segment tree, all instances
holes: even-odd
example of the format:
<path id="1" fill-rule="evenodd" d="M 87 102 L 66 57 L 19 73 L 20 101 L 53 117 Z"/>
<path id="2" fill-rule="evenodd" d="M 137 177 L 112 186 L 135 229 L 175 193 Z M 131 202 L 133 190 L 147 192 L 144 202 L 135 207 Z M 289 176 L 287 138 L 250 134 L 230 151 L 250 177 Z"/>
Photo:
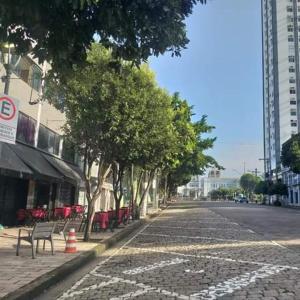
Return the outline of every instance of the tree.
<path id="1" fill-rule="evenodd" d="M 131 165 L 130 175 L 131 181 L 130 185 L 131 189 L 131 204 L 137 203 L 139 209 L 142 205 L 149 189 L 151 183 L 155 175 L 169 157 L 174 151 L 177 137 L 172 123 L 174 111 L 172 110 L 171 99 L 167 92 L 159 88 L 156 88 L 149 92 L 147 108 L 144 114 L 144 121 L 145 131 L 142 135 L 140 142 L 141 149 L 139 150 L 140 158 L 137 160 L 135 165 Z M 135 173 L 137 180 L 136 188 L 133 184 Z M 139 202 L 137 200 L 138 196 L 140 196 Z"/>
<path id="2" fill-rule="evenodd" d="M 72 65 L 85 61 L 87 52 L 95 38 L 106 47 L 112 49 L 115 56 L 138 63 L 146 60 L 149 56 L 162 54 L 166 51 L 171 51 L 173 55 L 180 55 L 180 51 L 185 48 L 189 41 L 187 37 L 184 20 L 192 13 L 193 6 L 198 2 L 203 4 L 207 0 L 168 0 L 160 1 L 82 0 L 31 1 L 23 0 L 2 0 L 0 4 L 0 41 L 15 43 L 18 53 L 23 54 L 30 52 L 41 61 L 47 60 L 52 63 L 52 67 L 56 72 Z"/>
<path id="3" fill-rule="evenodd" d="M 188 105 L 187 101 L 180 98 L 178 93 L 174 93 L 172 100 L 172 104 L 174 112 L 173 124 L 177 137 L 173 153 L 166 162 L 163 170 L 164 178 L 161 183 L 165 186 L 165 198 L 170 196 L 170 194 L 175 192 L 178 186 L 188 183 L 193 175 L 198 175 L 203 173 L 207 167 L 214 166 L 220 167 L 212 157 L 205 154 L 204 151 L 212 147 L 215 140 L 215 138 L 202 138 L 203 134 L 211 132 L 214 127 L 207 124 L 206 116 L 202 116 L 200 120 L 193 123 L 191 119 L 193 114 L 192 107 Z"/>
<path id="4" fill-rule="evenodd" d="M 268 194 L 271 195 L 287 196 L 288 194 L 288 189 L 286 185 L 284 184 L 279 180 L 277 182 L 273 183 L 273 182 L 269 185 Z"/>
<path id="5" fill-rule="evenodd" d="M 88 204 L 88 224 L 85 234 L 85 240 L 89 239 L 93 219 L 95 211 L 95 202 L 99 198 L 104 180 L 111 172 L 113 180 L 113 189 L 116 206 L 116 225 L 121 200 L 124 192 L 123 183 L 124 173 L 134 164 L 156 168 L 168 154 L 169 145 L 173 145 L 172 130 L 172 112 L 169 97 L 157 87 L 153 74 L 146 65 L 136 68 L 125 62 L 121 63 L 117 69 L 112 63 L 113 59 L 110 52 L 106 50 L 101 46 L 94 44 L 88 58 L 88 63 L 83 66 L 78 66 L 68 79 L 61 82 L 54 77 L 48 80 L 48 88 L 45 97 L 58 108 L 65 112 L 67 121 L 64 129 L 68 138 L 79 146 L 78 151 L 84 157 L 86 189 Z M 96 186 L 92 189 L 92 169 L 95 164 L 99 166 Z"/>
<path id="6" fill-rule="evenodd" d="M 281 160 L 283 166 L 289 168 L 293 172 L 297 174 L 300 174 L 300 135 L 299 133 L 294 135 L 282 145 Z"/>
<path id="7" fill-rule="evenodd" d="M 260 178 L 252 174 L 248 173 L 247 173 L 243 175 L 242 175 L 240 179 L 240 184 L 243 189 L 249 194 L 251 195 L 254 191 L 256 186 L 260 180 Z"/>
<path id="8" fill-rule="evenodd" d="M 257 194 L 261 194 L 265 195 L 269 194 L 269 188 L 270 182 L 266 181 L 259 181 L 256 185 L 254 191 Z"/>

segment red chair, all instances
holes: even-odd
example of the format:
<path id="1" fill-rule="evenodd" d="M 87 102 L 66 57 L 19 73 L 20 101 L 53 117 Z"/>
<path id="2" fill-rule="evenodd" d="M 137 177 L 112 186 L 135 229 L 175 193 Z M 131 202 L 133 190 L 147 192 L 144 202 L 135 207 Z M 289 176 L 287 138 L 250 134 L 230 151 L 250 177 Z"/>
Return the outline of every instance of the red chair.
<path id="1" fill-rule="evenodd" d="M 54 211 L 54 218 L 57 219 L 67 219 L 71 217 L 72 209 L 71 207 L 61 207 L 59 208 L 55 208 Z"/>
<path id="2" fill-rule="evenodd" d="M 85 210 L 85 206 L 79 205 L 74 205 L 71 207 L 72 213 L 72 218 L 74 219 L 79 218 L 83 218 Z"/>
<path id="3" fill-rule="evenodd" d="M 26 209 L 20 209 L 16 212 L 17 218 L 17 224 L 19 225 L 25 223 L 25 221 L 27 217 L 27 213 Z"/>

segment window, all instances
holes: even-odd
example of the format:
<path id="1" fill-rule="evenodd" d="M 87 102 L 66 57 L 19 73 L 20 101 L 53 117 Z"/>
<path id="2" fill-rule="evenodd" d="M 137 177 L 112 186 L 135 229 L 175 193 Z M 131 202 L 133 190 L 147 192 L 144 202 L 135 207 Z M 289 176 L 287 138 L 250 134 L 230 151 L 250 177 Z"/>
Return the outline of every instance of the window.
<path id="1" fill-rule="evenodd" d="M 41 124 L 39 129 L 38 140 L 38 146 L 39 148 L 52 154 L 58 155 L 59 153 L 60 136 L 43 125 Z"/>
<path id="2" fill-rule="evenodd" d="M 289 62 L 295 62 L 295 56 L 289 56 L 288 58 Z"/>
<path id="3" fill-rule="evenodd" d="M 294 40 L 294 39 L 293 35 L 289 35 L 288 37 L 288 41 L 291 42 L 295 41 Z"/>
<path id="4" fill-rule="evenodd" d="M 291 87 L 289 91 L 291 95 L 292 94 L 296 94 L 296 91 L 294 87 Z"/>
<path id="5" fill-rule="evenodd" d="M 291 105 L 296 105 L 297 103 L 295 99 L 291 99 L 290 102 Z"/>
<path id="6" fill-rule="evenodd" d="M 64 139 L 63 143 L 62 154 L 62 158 L 67 161 L 74 162 L 75 160 L 75 149 L 74 144 L 69 141 L 70 140 Z"/>
<path id="7" fill-rule="evenodd" d="M 295 120 L 291 120 L 291 127 L 297 127 L 297 121 Z"/>
<path id="8" fill-rule="evenodd" d="M 42 71 L 32 60 L 27 57 L 22 57 L 19 62 L 15 69 L 13 71 L 17 76 L 33 88 L 38 91 L 41 85 Z"/>
<path id="9" fill-rule="evenodd" d="M 295 68 L 292 66 L 289 67 L 289 72 L 292 73 L 296 72 L 295 71 Z"/>
<path id="10" fill-rule="evenodd" d="M 293 25 L 288 25 L 287 28 L 288 33 L 289 32 L 293 32 Z"/>
<path id="11" fill-rule="evenodd" d="M 289 5 L 288 7 L 287 5 L 287 12 L 293 12 L 293 7 Z"/>
<path id="12" fill-rule="evenodd" d="M 291 109 L 290 112 L 291 117 L 292 116 L 296 116 L 297 114 L 297 113 L 296 109 Z"/>
<path id="13" fill-rule="evenodd" d="M 34 145 L 34 140 L 36 129 L 36 121 L 30 117 L 20 112 L 19 114 L 17 131 L 16 138 L 20 141 L 30 145 Z"/>
<path id="14" fill-rule="evenodd" d="M 296 83 L 296 82 L 295 78 L 291 77 L 289 79 L 289 83 Z"/>

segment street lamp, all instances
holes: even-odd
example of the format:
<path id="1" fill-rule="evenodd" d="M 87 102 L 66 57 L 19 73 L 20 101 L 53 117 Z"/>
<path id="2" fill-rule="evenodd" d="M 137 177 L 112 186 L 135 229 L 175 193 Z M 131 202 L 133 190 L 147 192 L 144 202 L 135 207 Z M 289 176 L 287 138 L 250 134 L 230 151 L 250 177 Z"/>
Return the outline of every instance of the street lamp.
<path id="1" fill-rule="evenodd" d="M 15 48 L 13 44 L 5 43 L 0 46 L 0 54 L 1 62 L 3 65 L 5 69 L 6 73 L 6 75 L 1 78 L 3 80 L 1 81 L 5 83 L 4 89 L 4 93 L 8 96 L 10 81 L 11 75 L 13 70 L 17 65 L 19 62 L 21 57 L 19 56 L 15 63 L 13 63 L 13 59 L 12 59 L 15 52 Z"/>

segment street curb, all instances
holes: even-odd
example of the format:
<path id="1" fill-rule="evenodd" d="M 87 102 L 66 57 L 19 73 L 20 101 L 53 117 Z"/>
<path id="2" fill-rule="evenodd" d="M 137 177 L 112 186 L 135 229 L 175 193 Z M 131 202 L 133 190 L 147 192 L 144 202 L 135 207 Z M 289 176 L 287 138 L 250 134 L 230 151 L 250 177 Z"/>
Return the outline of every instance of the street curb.
<path id="1" fill-rule="evenodd" d="M 67 262 L 55 269 L 45 274 L 31 282 L 20 288 L 4 296 L 1 300 L 24 300 L 33 299 L 41 294 L 48 288 L 53 285 L 62 280 L 76 270 L 94 259 L 102 253 L 116 244 L 134 232 L 139 228 L 147 223 L 149 220 L 158 216 L 159 212 L 148 215 L 145 219 L 141 219 L 132 223 L 128 225 L 121 231 L 117 233 L 113 236 L 107 239 L 100 243 L 92 249 L 82 253 L 78 256 Z"/>

